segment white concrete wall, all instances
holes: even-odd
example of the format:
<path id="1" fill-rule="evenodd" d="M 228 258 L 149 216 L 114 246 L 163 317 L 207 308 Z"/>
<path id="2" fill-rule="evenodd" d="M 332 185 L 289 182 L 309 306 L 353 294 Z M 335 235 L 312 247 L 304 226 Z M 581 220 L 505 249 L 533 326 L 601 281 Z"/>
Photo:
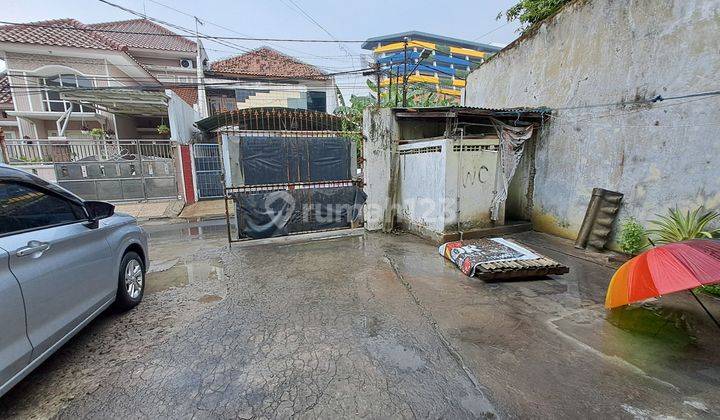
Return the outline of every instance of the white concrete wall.
<path id="1" fill-rule="evenodd" d="M 570 238 L 577 235 L 593 187 L 601 187 L 625 194 L 619 218 L 633 216 L 643 223 L 672 206 L 689 208 L 701 205 L 715 209 L 720 208 L 720 142 L 717 135 L 720 124 L 720 97 L 695 98 L 640 105 L 613 105 L 593 107 L 587 105 L 607 104 L 717 90 L 720 70 L 720 3 L 716 0 L 591 0 L 574 2 L 539 27 L 535 33 L 525 37 L 499 53 L 469 76 L 465 105 L 494 108 L 528 106 L 544 106 L 557 109 L 537 140 L 532 215 L 535 228 Z"/>
<path id="2" fill-rule="evenodd" d="M 490 208 L 494 193 L 498 153 L 497 148 L 498 138 L 488 138 L 486 139 L 466 139 L 461 142 L 449 140 L 446 156 L 446 176 L 445 180 L 446 190 L 445 196 L 447 212 L 444 232 L 457 232 L 457 223 L 459 218 L 461 231 L 478 227 L 488 227 L 493 224 L 490 219 Z M 455 145 L 466 148 L 462 153 L 453 151 Z M 460 212 L 457 214 L 458 188 Z M 458 182 L 458 171 L 461 173 Z"/>
<path id="3" fill-rule="evenodd" d="M 171 90 L 164 91 L 169 96 L 168 107 L 168 117 L 170 130 L 171 140 L 177 141 L 180 144 L 188 144 L 193 137 L 193 132 L 199 131 L 192 125 L 197 121 L 201 119 L 199 113 Z"/>
<path id="4" fill-rule="evenodd" d="M 404 224 L 413 225 L 420 229 L 426 229 L 436 233 L 442 233 L 445 225 L 446 185 L 444 181 L 446 177 L 446 166 L 449 140 L 445 139 L 439 140 L 417 141 L 398 146 L 399 155 L 398 218 Z M 441 151 L 433 151 L 437 147 Z"/>
<path id="5" fill-rule="evenodd" d="M 462 141 L 453 139 L 413 140 L 398 147 L 399 156 L 398 219 L 413 230 L 440 235 L 458 230 L 458 219 L 461 230 L 491 226 L 489 209 L 494 193 L 494 186 L 498 152 L 497 149 L 498 139 L 466 139 Z M 463 151 L 455 150 L 455 145 L 459 150 L 464 144 Z M 458 214 L 458 197 L 460 210 Z"/>

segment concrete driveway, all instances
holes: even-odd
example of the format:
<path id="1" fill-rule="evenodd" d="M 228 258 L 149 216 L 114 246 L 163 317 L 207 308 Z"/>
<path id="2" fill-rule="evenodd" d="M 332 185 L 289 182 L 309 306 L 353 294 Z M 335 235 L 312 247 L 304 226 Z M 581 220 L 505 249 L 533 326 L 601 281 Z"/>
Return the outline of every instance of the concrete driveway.
<path id="1" fill-rule="evenodd" d="M 578 257 L 568 242 L 535 233 L 515 235 L 516 239 L 570 266 L 571 272 L 563 277 L 490 284 L 466 278 L 438 255 L 434 246 L 409 235 L 370 235 L 297 244 L 226 248 L 224 225 L 215 222 L 168 224 L 158 222 L 146 225 L 151 234 L 151 270 L 144 304 L 126 314 L 107 313 L 99 318 L 0 401 L 0 417 L 243 417 L 446 417 L 562 417 L 569 418 L 716 417 L 720 415 L 720 355 L 717 348 L 719 334 L 687 296 L 677 295 L 640 307 L 607 313 L 600 306 L 611 268 Z M 706 299 L 713 310 L 720 310 L 717 300 Z"/>

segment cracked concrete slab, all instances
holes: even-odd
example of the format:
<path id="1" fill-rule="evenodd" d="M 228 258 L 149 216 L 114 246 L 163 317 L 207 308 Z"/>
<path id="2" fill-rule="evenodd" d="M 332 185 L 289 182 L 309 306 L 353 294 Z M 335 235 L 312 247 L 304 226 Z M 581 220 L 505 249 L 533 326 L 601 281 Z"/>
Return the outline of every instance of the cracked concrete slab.
<path id="1" fill-rule="evenodd" d="M 600 303 L 611 268 L 572 256 L 571 246 L 534 233 L 513 236 L 571 267 L 569 276 L 505 283 L 486 283 L 465 277 L 437 254 L 434 246 L 409 235 L 369 235 L 310 242 L 227 248 L 223 222 L 147 224 L 151 237 L 151 268 L 144 303 L 126 314 L 105 313 L 0 400 L 0 418 L 72 417 L 99 418 L 257 418 L 419 417 L 446 418 L 541 417 L 628 418 L 635 416 L 718 417 L 718 358 L 710 326 L 680 297 L 668 300 L 669 312 L 606 314 Z M 669 319 L 667 328 L 647 316 Z"/>

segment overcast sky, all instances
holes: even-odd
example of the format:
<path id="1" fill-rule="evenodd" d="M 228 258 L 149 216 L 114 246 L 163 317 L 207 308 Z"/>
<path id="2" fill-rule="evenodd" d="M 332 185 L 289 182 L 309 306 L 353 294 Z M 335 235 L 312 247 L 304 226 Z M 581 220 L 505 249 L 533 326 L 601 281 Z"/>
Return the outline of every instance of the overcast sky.
<path id="1" fill-rule="evenodd" d="M 109 0 L 114 3 L 187 28 L 194 29 L 194 19 L 184 14 L 195 15 L 206 22 L 199 30 L 210 35 L 244 36 L 274 38 L 330 38 L 329 32 L 335 39 L 363 40 L 371 37 L 411 30 L 415 30 L 487 43 L 507 44 L 517 37 L 516 24 L 494 19 L 499 12 L 508 8 L 518 0 L 455 0 L 451 1 L 425 0 L 408 1 L 390 0 L 339 1 L 319 0 Z M 235 45 L 220 45 L 204 39 L 203 43 L 213 60 L 242 53 L 244 49 L 254 48 L 264 44 L 317 66 L 328 72 L 333 72 L 366 67 L 363 57 L 369 53 L 361 49 L 359 43 L 338 44 L 263 43 L 242 41 L 226 41 Z M 95 0 L 4 0 L 1 21 L 25 22 L 72 17 L 85 23 L 132 19 L 133 15 Z M 351 93 L 366 94 L 363 76 L 338 77 L 337 82 L 347 99 Z M 295 5 L 299 6 L 310 18 L 304 15 Z M 162 5 L 172 6 L 176 11 Z"/>

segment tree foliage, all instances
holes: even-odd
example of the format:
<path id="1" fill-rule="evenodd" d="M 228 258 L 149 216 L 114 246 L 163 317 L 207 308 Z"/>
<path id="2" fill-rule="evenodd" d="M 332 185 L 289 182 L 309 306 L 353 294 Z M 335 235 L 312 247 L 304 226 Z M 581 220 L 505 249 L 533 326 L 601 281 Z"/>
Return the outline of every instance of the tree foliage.
<path id="1" fill-rule="evenodd" d="M 508 22 L 518 20 L 521 25 L 518 31 L 525 32 L 535 24 L 542 21 L 556 12 L 565 4 L 572 0 L 522 0 L 504 12 L 500 12 L 497 17 L 498 20 L 505 17 Z"/>
<path id="2" fill-rule="evenodd" d="M 378 86 L 368 79 L 367 84 L 371 92 L 370 96 L 360 96 L 352 95 L 350 99 L 350 104 L 341 106 L 336 109 L 335 114 L 343 118 L 342 127 L 344 131 L 360 131 L 362 124 L 362 115 L 365 108 L 377 105 Z M 430 87 L 420 84 L 408 84 L 407 103 L 407 107 L 418 107 L 449 106 L 458 104 L 453 98 L 449 98 L 445 95 L 439 94 Z M 392 84 L 392 88 L 380 89 L 380 107 L 395 107 L 402 106 L 402 84 Z"/>

